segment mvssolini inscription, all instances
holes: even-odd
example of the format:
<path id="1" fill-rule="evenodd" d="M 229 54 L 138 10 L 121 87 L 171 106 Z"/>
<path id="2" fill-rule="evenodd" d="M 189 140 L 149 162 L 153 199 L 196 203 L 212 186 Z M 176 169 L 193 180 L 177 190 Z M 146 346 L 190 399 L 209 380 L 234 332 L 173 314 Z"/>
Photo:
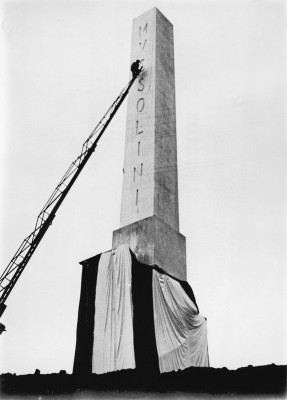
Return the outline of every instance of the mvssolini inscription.
<path id="1" fill-rule="evenodd" d="M 133 181 L 135 185 L 135 198 L 136 212 L 139 213 L 140 200 L 140 196 L 139 187 L 140 181 L 143 175 L 143 163 L 141 159 L 142 149 L 144 145 L 144 130 L 141 126 L 141 114 L 145 108 L 145 99 L 144 95 L 145 83 L 145 77 L 141 75 L 138 79 L 138 85 L 137 90 L 139 94 L 139 97 L 136 103 L 136 109 L 137 115 L 135 123 L 135 135 L 139 138 L 136 139 L 137 143 L 137 149 L 136 164 L 133 168 Z M 141 58 L 140 60 L 143 67 L 145 51 L 148 40 L 148 24 L 147 22 L 139 27 L 137 33 L 138 37 L 137 38 L 141 54 Z M 142 135 L 139 137 L 137 136 Z"/>

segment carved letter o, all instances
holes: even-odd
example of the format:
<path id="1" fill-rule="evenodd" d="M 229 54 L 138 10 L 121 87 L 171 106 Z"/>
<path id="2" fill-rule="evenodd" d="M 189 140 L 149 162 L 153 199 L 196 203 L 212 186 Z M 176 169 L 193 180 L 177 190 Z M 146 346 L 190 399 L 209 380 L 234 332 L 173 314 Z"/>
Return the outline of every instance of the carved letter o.
<path id="1" fill-rule="evenodd" d="M 137 110 L 138 112 L 142 112 L 144 108 L 145 104 L 144 102 L 144 98 L 140 98 L 137 103 Z"/>

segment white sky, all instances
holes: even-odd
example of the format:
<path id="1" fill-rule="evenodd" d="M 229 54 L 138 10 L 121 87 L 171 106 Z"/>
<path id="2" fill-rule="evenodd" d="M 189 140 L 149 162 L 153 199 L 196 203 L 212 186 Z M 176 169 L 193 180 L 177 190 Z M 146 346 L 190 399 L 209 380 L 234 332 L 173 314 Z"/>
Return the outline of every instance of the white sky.
<path id="1" fill-rule="evenodd" d="M 210 359 L 212 366 L 234 368 L 251 364 L 287 364 L 286 325 L 286 214 L 285 71 L 284 14 L 283 1 L 171 1 L 167 2 L 131 1 L 23 1 L 2 2 L 1 51 L 6 60 L 2 67 L 4 117 L 1 138 L 1 274 L 25 237 L 32 231 L 38 214 L 69 165 L 79 154 L 83 142 L 129 79 L 132 19 L 155 6 L 174 24 L 179 175 L 180 230 L 187 238 L 188 280 L 194 290 L 202 315 L 207 316 Z M 37 367 L 42 373 L 57 372 L 62 369 L 72 372 L 81 274 L 80 261 L 111 248 L 112 232 L 119 227 L 126 107 L 125 103 L 118 112 L 84 171 L 57 214 L 56 218 L 9 297 L 6 310 L 1 319 L 8 331 L 0 337 L 1 353 L 0 372 L 33 373 Z"/>

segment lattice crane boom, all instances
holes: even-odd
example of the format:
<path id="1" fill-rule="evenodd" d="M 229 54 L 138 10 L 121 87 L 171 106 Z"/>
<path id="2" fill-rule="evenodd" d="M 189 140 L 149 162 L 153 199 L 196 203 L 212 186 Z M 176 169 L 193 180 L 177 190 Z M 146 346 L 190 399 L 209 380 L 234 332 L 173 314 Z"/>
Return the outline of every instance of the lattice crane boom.
<path id="1" fill-rule="evenodd" d="M 1 276 L 0 279 L 0 317 L 6 308 L 5 302 L 16 283 L 33 254 L 55 217 L 56 213 L 82 170 L 86 164 L 96 147 L 98 142 L 122 103 L 141 70 L 138 70 L 133 77 L 121 92 L 84 143 L 83 143 L 80 155 L 73 161 L 39 214 L 37 218 L 34 230 L 25 238 Z"/>

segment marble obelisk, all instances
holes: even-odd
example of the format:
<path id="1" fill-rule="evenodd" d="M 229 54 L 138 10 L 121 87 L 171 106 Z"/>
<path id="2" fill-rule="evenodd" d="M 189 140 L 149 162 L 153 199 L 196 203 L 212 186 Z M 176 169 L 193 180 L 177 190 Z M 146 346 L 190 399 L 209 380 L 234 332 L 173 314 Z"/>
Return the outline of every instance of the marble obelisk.
<path id="1" fill-rule="evenodd" d="M 140 59 L 143 70 L 129 93 L 128 103 L 125 148 L 120 225 L 120 229 L 113 232 L 113 249 L 123 243 L 127 243 L 141 262 L 148 264 L 156 264 L 172 275 L 180 279 L 186 280 L 186 244 L 185 237 L 179 233 L 178 188 L 176 124 L 173 26 L 156 7 L 133 20 L 131 62 Z"/>

